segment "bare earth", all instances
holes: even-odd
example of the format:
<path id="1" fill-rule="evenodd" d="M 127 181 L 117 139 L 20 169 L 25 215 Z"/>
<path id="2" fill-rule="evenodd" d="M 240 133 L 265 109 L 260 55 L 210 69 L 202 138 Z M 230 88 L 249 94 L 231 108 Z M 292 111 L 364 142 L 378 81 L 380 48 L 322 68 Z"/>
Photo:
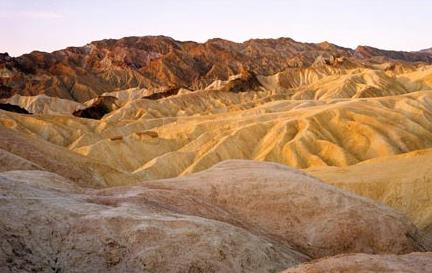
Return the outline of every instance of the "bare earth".
<path id="1" fill-rule="evenodd" d="M 422 273 L 432 272 L 432 115 L 432 55 L 429 51 L 409 52 L 386 51 L 368 47 L 346 49 L 329 43 L 303 44 L 290 39 L 254 40 L 239 44 L 217 39 L 205 43 L 179 42 L 167 37 L 132 37 L 118 40 L 104 40 L 51 53 L 36 52 L 15 58 L 0 54 L 0 272 L 170 272 L 174 273 L 253 272 L 361 272 Z"/>

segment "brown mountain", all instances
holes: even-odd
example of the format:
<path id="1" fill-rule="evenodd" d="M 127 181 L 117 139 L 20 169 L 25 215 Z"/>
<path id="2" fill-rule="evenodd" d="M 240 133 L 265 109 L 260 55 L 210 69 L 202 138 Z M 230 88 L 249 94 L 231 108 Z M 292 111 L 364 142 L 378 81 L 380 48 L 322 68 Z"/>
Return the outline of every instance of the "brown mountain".
<path id="1" fill-rule="evenodd" d="M 432 46 L 431 48 L 427 48 L 427 49 L 420 50 L 420 52 L 432 54 Z"/>
<path id="2" fill-rule="evenodd" d="M 129 37 L 116 40 L 112 39 L 92 42 L 82 47 L 71 47 L 50 53 L 36 51 L 14 58 L 6 54 L 0 54 L 0 97 L 5 98 L 17 93 L 21 95 L 34 95 L 43 94 L 83 102 L 95 97 L 105 92 L 120 90 L 136 87 L 141 88 L 174 88 L 185 87 L 189 89 L 201 89 L 215 80 L 226 80 L 230 76 L 249 71 L 259 75 L 268 75 L 277 73 L 291 67 L 306 67 L 314 63 L 319 56 L 356 57 L 363 59 L 381 57 L 414 62 L 420 61 L 432 63 L 432 54 L 425 52 L 412 53 L 387 51 L 366 47 L 360 47 L 354 50 L 337 46 L 327 42 L 315 44 L 311 43 L 300 43 L 288 38 L 270 39 L 252 39 L 241 44 L 221 39 L 212 39 L 204 43 L 198 43 L 189 41 L 181 42 L 165 36 L 146 36 L 144 37 Z"/>
<path id="3" fill-rule="evenodd" d="M 426 51 L 410 52 L 400 51 L 384 50 L 368 46 L 358 46 L 355 51 L 354 56 L 360 58 L 367 59 L 371 59 L 375 58 L 378 60 L 383 58 L 403 61 L 410 62 L 419 62 L 432 63 L 432 51 Z"/>

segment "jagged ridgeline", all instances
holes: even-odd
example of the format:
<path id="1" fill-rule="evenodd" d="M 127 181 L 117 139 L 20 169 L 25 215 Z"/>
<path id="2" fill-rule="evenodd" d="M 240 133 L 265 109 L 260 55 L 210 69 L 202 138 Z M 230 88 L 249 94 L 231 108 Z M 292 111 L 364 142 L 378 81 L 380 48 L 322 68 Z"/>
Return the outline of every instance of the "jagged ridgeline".
<path id="1" fill-rule="evenodd" d="M 345 59 L 368 64 L 383 63 L 389 60 L 397 60 L 405 62 L 432 62 L 432 55 L 430 51 L 408 52 L 400 52 L 388 51 L 362 46 L 354 50 L 337 46 L 327 42 L 317 44 L 297 42 L 289 38 L 271 39 L 253 39 L 240 44 L 220 39 L 213 39 L 203 43 L 177 41 L 168 37 L 158 36 L 152 37 L 130 37 L 117 40 L 104 40 L 90 43 L 82 47 L 72 47 L 50 53 L 34 52 L 13 59 L 6 54 L 0 55 L 1 80 L 0 84 L 1 96 L 5 98 L 14 94 L 25 95 L 33 95 L 45 94 L 49 96 L 84 102 L 106 92 L 137 88 L 158 89 L 185 88 L 193 90 L 203 89 L 215 80 L 226 80 L 231 76 L 250 71 L 257 75 L 271 75 L 292 68 L 304 68 L 316 63 L 318 57 L 323 57 L 318 61 L 327 64 L 338 64 Z"/>

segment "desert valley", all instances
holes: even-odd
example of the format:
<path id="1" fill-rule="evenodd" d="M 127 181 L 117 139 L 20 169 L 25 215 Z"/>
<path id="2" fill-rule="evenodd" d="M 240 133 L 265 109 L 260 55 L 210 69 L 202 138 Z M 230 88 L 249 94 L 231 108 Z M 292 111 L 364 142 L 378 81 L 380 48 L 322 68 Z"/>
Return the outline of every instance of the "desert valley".
<path id="1" fill-rule="evenodd" d="M 350 49 L 330 43 L 302 43 L 289 38 L 271 39 L 254 39 L 241 43 L 213 38 L 204 43 L 177 40 L 164 36 L 144 36 L 95 41 L 81 47 L 70 47 L 50 53 L 36 51 L 16 57 L 0 53 L 0 272 L 142 272 L 205 273 L 277 272 L 432 273 L 432 49 L 408 52 L 384 50 L 366 46 Z"/>

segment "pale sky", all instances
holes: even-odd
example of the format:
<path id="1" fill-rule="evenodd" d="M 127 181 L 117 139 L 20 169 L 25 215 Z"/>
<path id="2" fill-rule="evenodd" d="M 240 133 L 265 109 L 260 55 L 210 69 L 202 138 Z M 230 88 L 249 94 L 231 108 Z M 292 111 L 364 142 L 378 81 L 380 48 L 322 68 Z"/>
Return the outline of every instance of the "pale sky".
<path id="1" fill-rule="evenodd" d="M 432 47 L 432 0 L 321 0 L 267 0 L 263 1 L 253 0 L 200 0 L 154 0 L 150 1 L 122 0 L 0 0 L 0 52 L 8 52 L 12 57 L 36 50 L 49 52 L 69 46 L 82 46 L 91 41 L 109 38 L 119 38 L 127 36 L 162 35 L 170 36 L 178 40 L 191 40 L 203 42 L 210 38 L 217 37 L 239 42 L 254 38 L 266 38 L 289 37 L 301 42 L 315 42 L 328 41 L 343 46 L 354 48 L 358 45 L 368 45 L 385 49 L 404 50 L 417 50 Z"/>

